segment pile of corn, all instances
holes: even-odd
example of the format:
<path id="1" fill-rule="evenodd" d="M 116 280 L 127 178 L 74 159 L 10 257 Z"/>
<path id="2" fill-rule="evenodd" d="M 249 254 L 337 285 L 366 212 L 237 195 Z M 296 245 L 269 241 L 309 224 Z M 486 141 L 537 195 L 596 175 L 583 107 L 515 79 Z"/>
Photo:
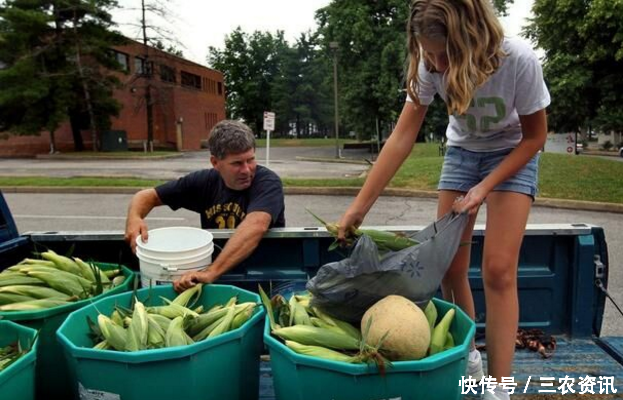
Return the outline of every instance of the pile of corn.
<path id="1" fill-rule="evenodd" d="M 310 306 L 311 294 L 293 295 L 288 302 L 282 295 L 276 295 L 270 300 L 260 285 L 259 291 L 268 316 L 272 334 L 284 341 L 286 346 L 298 353 L 325 359 L 350 363 L 376 362 L 382 364 L 387 361 L 382 356 L 377 349 L 367 344 L 359 329 L 348 323 L 331 317 L 315 307 Z"/>
<path id="2" fill-rule="evenodd" d="M 7 368 L 21 357 L 28 353 L 29 349 L 22 349 L 19 342 L 0 348 L 0 372 Z"/>
<path id="3" fill-rule="evenodd" d="M 56 254 L 53 250 L 41 253 L 41 259 L 33 259 L 27 258 L 18 264 L 10 267 L 0 273 L 0 311 L 22 311 L 46 309 L 63 305 L 79 300 L 99 295 L 123 283 L 125 278 L 120 269 L 105 271 L 100 269 L 94 264 L 85 262 L 76 257 L 71 258 Z"/>
<path id="4" fill-rule="evenodd" d="M 180 294 L 173 301 L 162 297 L 163 305 L 147 307 L 135 298 L 131 309 L 126 309 L 117 305 L 110 316 L 100 314 L 97 319 L 97 324 L 90 320 L 90 327 L 94 337 L 95 349 L 131 352 L 143 350 L 189 345 L 210 338 L 217 336 L 240 327 L 255 314 L 257 303 L 249 302 L 237 304 L 237 297 L 232 297 L 225 305 L 217 305 L 204 312 L 203 306 L 192 308 L 197 299 L 201 296 L 202 285 L 198 284 Z"/>
<path id="5" fill-rule="evenodd" d="M 310 306 L 311 294 L 307 292 L 303 294 L 293 295 L 288 302 L 281 294 L 269 298 L 260 286 L 259 291 L 268 316 L 272 334 L 284 341 L 285 345 L 297 353 L 330 360 L 351 363 L 365 363 L 374 362 L 381 368 L 390 363 L 383 349 L 383 338 L 377 343 L 367 343 L 366 338 L 371 325 L 375 322 L 370 320 L 368 326 L 361 330 L 347 322 L 339 320 L 328 315 L 316 307 Z M 454 347 L 454 341 L 449 330 L 455 313 L 454 309 L 450 309 L 437 324 L 437 310 L 432 300 L 425 311 L 431 330 L 431 342 L 428 352 L 429 356 Z"/>

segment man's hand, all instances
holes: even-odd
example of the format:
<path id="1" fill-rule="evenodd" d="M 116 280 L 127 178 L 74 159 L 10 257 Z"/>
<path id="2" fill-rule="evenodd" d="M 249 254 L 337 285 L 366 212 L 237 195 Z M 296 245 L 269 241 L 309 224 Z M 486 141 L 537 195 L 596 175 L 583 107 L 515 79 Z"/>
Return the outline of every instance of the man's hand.
<path id="1" fill-rule="evenodd" d="M 173 283 L 176 292 L 180 293 L 194 286 L 198 283 L 211 283 L 217 280 L 219 276 L 215 274 L 210 268 L 200 271 L 195 271 L 189 272 L 185 274 L 178 280 Z"/>
<path id="2" fill-rule="evenodd" d="M 125 240 L 131 247 L 133 252 L 136 253 L 136 237 L 141 235 L 143 242 L 147 242 L 148 238 L 148 229 L 144 220 L 152 209 L 163 204 L 160 199 L 155 189 L 144 189 L 134 195 L 130 203 L 126 220 Z"/>
<path id="3" fill-rule="evenodd" d="M 136 253 L 136 237 L 141 236 L 143 242 L 148 242 L 148 229 L 147 225 L 143 219 L 139 218 L 128 218 L 126 224 L 125 237 L 125 241 L 130 245 L 133 252 Z"/>

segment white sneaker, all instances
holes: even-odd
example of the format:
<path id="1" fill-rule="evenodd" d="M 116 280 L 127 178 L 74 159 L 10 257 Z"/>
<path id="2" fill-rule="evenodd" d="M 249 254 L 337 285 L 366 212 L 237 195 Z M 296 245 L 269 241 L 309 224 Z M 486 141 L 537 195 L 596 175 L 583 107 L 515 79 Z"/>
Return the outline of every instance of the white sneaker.
<path id="1" fill-rule="evenodd" d="M 478 350 L 474 349 L 469 352 L 469 354 L 467 366 L 466 377 L 472 376 L 470 377 L 476 380 L 476 382 L 480 382 L 484 374 L 483 369 L 481 356 Z"/>

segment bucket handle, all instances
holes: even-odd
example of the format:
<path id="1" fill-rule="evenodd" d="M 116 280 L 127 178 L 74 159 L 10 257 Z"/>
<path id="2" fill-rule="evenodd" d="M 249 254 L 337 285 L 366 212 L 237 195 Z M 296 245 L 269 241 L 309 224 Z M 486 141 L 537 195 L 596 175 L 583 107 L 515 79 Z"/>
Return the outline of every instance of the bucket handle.
<path id="1" fill-rule="evenodd" d="M 174 266 L 171 266 L 167 264 L 160 264 L 160 265 L 164 271 L 171 272 L 176 272 L 180 269 Z"/>

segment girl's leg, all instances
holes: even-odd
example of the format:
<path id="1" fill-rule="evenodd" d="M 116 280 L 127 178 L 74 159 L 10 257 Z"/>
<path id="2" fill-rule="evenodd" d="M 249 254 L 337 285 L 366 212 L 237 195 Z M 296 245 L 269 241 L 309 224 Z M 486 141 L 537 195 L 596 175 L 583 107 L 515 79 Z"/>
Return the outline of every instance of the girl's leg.
<path id="1" fill-rule="evenodd" d="M 470 260 L 471 246 L 462 244 L 459 248 L 451 264 L 442 281 L 442 292 L 445 300 L 455 303 L 473 319 L 475 318 L 474 302 L 468 279 L 468 271 Z M 438 200 L 438 218 L 444 215 L 451 210 L 454 202 L 457 197 L 465 194 L 464 192 L 440 190 Z M 475 212 L 470 218 L 461 238 L 461 243 L 470 243 L 472 238 L 473 229 L 477 214 Z M 476 347 L 472 342 L 472 348 Z"/>
<path id="2" fill-rule="evenodd" d="M 510 377 L 512 372 L 512 363 L 514 354 L 516 334 L 518 326 L 519 312 L 517 286 L 517 273 L 519 253 L 532 201 L 528 195 L 505 191 L 493 191 L 487 197 L 487 214 L 482 271 L 483 275 L 486 309 L 486 343 L 488 359 L 488 373 L 500 383 L 502 377 Z"/>

